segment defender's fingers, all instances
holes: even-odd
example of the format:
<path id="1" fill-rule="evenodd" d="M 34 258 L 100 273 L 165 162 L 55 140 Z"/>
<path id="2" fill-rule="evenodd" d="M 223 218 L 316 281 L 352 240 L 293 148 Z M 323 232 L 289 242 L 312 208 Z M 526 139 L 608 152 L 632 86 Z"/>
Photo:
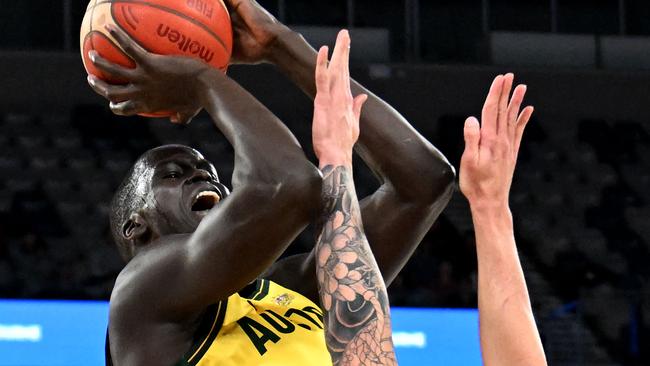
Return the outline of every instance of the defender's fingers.
<path id="1" fill-rule="evenodd" d="M 123 85 L 115 85 L 109 84 L 103 81 L 92 75 L 88 75 L 88 82 L 95 92 L 100 95 L 113 102 L 119 102 L 124 100 L 129 99 L 137 92 L 137 88 L 131 84 Z"/>
<path id="2" fill-rule="evenodd" d="M 518 154 L 519 150 L 525 128 L 527 125 L 534 111 L 534 107 L 530 106 L 526 106 L 517 119 L 517 123 L 515 135 L 515 142 L 513 151 L 515 158 Z"/>
<path id="3" fill-rule="evenodd" d="M 117 103 L 111 102 L 109 106 L 112 112 L 115 114 L 123 116 L 130 116 L 135 115 L 139 113 L 143 113 L 147 112 L 139 102 L 131 100 L 121 102 Z"/>
<path id="4" fill-rule="evenodd" d="M 328 68 L 328 46 L 322 46 L 319 50 L 317 58 L 316 68 L 315 75 L 317 92 L 325 93 L 329 93 L 329 76 L 327 68 Z"/>
<path id="5" fill-rule="evenodd" d="M 527 85 L 518 85 L 514 91 L 508 107 L 507 127 L 508 133 L 508 138 L 510 141 L 514 141 L 516 127 L 517 125 L 517 120 L 522 103 L 527 90 Z"/>
<path id="6" fill-rule="evenodd" d="M 498 113 L 497 124 L 497 135 L 504 137 L 507 137 L 507 120 L 508 112 L 507 114 L 508 105 L 510 94 L 512 88 L 514 77 L 513 73 L 509 73 L 504 76 L 503 87 L 499 99 Z"/>
<path id="7" fill-rule="evenodd" d="M 130 56 L 136 63 L 140 64 L 145 58 L 148 54 L 148 52 L 138 44 L 121 29 L 111 24 L 107 24 L 105 27 L 113 37 L 114 37 L 118 44 L 128 56 Z"/>
<path id="8" fill-rule="evenodd" d="M 342 50 L 341 71 L 347 82 L 349 86 L 349 61 L 351 46 L 351 39 L 348 30 L 340 30 L 340 35 L 342 42 Z"/>
<path id="9" fill-rule="evenodd" d="M 494 80 L 491 86 L 483 107 L 481 119 L 482 123 L 481 133 L 485 136 L 495 136 L 497 132 L 497 126 L 498 108 L 499 100 L 503 85 L 503 75 L 498 75 Z"/>
<path id="10" fill-rule="evenodd" d="M 345 52 L 349 44 L 349 42 L 346 43 L 346 39 L 347 31 L 342 30 L 338 33 L 334 49 L 332 54 L 332 58 L 330 63 L 330 67 L 333 67 L 336 71 L 345 61 Z M 349 35 L 347 38 L 349 39 Z"/>
<path id="11" fill-rule="evenodd" d="M 94 50 L 89 51 L 88 55 L 93 64 L 97 67 L 103 72 L 115 78 L 129 80 L 133 79 L 134 75 L 133 70 L 111 62 L 100 56 L 98 52 Z"/>
<path id="12" fill-rule="evenodd" d="M 361 95 L 356 96 L 353 101 L 353 111 L 357 121 L 359 122 L 363 104 L 367 101 L 369 95 L 365 94 L 361 94 Z"/>
<path id="13" fill-rule="evenodd" d="M 464 126 L 464 130 L 465 150 L 464 154 L 469 154 L 467 155 L 474 161 L 478 156 L 478 152 L 481 132 L 481 128 L 478 120 L 474 117 L 470 117 L 466 119 Z"/>

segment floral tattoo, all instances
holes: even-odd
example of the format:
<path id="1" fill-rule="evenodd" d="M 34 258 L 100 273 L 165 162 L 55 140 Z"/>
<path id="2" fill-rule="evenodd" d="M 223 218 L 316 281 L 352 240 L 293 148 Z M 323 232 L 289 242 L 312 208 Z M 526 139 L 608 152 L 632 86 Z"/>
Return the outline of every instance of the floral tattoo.
<path id="1" fill-rule="evenodd" d="M 392 341 L 389 306 L 386 287 L 364 233 L 361 218 L 359 204 L 355 193 L 351 170 L 343 166 L 334 167 L 329 165 L 323 168 L 324 177 L 322 198 L 324 210 L 321 222 L 322 227 L 316 244 L 317 274 L 320 298 L 325 311 L 326 337 L 327 343 L 334 365 L 397 365 Z"/>

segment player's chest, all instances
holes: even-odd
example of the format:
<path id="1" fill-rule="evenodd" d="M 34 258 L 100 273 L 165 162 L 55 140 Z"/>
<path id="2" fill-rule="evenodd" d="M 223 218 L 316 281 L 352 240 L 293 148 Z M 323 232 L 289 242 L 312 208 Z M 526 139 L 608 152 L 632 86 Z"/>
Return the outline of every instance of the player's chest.
<path id="1" fill-rule="evenodd" d="M 290 304 L 290 296 L 280 296 L 263 302 L 240 299 L 244 301 L 229 301 L 227 315 L 223 325 L 206 355 L 205 360 L 212 359 L 220 364 L 259 365 L 281 365 L 332 364 L 325 344 L 323 327 L 323 315 L 321 310 L 307 304 L 296 303 Z"/>

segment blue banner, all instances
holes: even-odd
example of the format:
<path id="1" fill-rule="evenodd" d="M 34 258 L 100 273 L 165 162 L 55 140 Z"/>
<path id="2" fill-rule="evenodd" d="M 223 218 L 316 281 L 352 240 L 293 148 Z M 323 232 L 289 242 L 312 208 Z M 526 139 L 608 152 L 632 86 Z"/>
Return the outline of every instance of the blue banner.
<path id="1" fill-rule="evenodd" d="M 40 301 L 0 300 L 0 366 L 104 366 L 104 346 L 108 309 L 107 302 L 73 301 Z M 392 308 L 392 312 L 394 340 L 399 364 L 403 366 L 429 365 L 460 366 L 481 365 L 478 332 L 478 314 L 476 309 L 446 309 Z"/>

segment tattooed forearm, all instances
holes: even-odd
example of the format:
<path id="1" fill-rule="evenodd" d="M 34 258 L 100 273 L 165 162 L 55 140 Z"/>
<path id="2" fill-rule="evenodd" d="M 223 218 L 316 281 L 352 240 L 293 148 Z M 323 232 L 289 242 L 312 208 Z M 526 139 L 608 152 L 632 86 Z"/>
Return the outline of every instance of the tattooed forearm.
<path id="1" fill-rule="evenodd" d="M 317 277 L 322 304 L 325 309 L 326 339 L 334 365 L 396 365 L 390 322 L 389 304 L 385 285 L 371 251 L 363 230 L 359 206 L 354 187 L 351 170 L 343 166 L 326 166 L 323 170 L 324 178 L 322 195 L 324 211 L 322 222 L 322 229 L 317 241 Z"/>

